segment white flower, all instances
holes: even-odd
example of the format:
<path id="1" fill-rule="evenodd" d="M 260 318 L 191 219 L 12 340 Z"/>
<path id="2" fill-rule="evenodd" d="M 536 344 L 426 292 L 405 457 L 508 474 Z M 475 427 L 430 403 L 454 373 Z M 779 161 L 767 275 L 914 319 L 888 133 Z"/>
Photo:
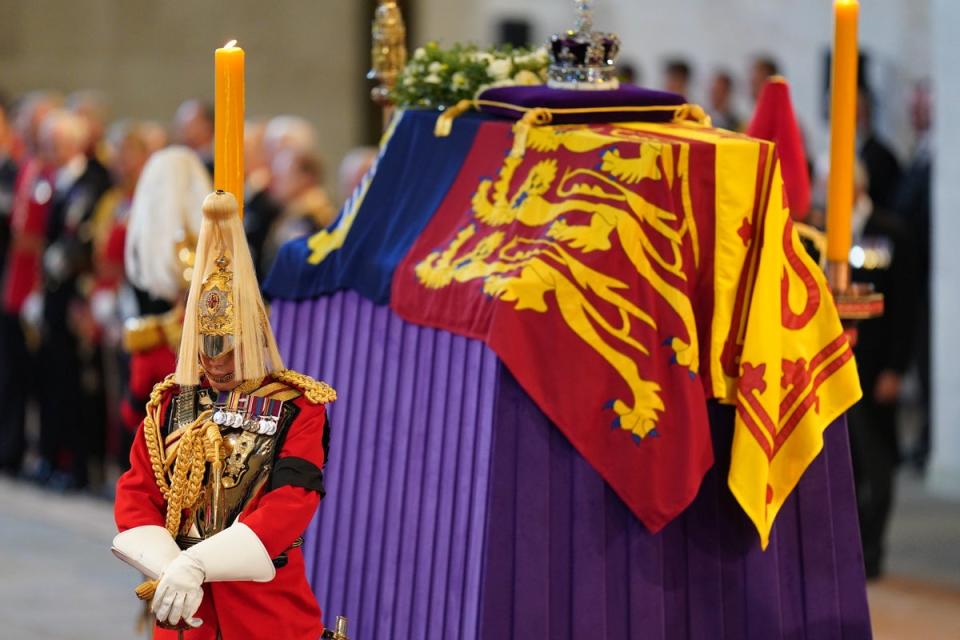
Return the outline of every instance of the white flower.
<path id="1" fill-rule="evenodd" d="M 415 49 L 413 57 L 414 60 L 423 60 L 426 56 L 426 52 L 423 47 L 419 47 Z"/>
<path id="2" fill-rule="evenodd" d="M 464 73 L 458 71 L 453 74 L 451 78 L 451 83 L 453 88 L 458 89 L 466 87 L 468 83 L 467 79 Z"/>
<path id="3" fill-rule="evenodd" d="M 429 64 L 427 68 L 431 74 L 435 74 L 440 72 L 444 68 L 443 64 L 437 61 L 434 61 Z"/>
<path id="4" fill-rule="evenodd" d="M 494 61 L 494 56 L 487 52 L 472 52 L 469 57 L 472 61 L 476 62 L 480 62 L 489 64 Z"/>
<path id="5" fill-rule="evenodd" d="M 488 71 L 492 78 L 496 80 L 502 80 L 508 78 L 511 70 L 511 64 L 509 60 L 503 59 L 498 59 L 488 63 Z"/>
<path id="6" fill-rule="evenodd" d="M 550 56 L 548 51 L 546 47 L 541 46 L 529 54 L 532 56 L 539 62 L 542 64 L 546 64 L 550 61 Z"/>
<path id="7" fill-rule="evenodd" d="M 411 75 L 406 75 L 403 79 L 403 85 L 408 87 L 413 85 L 416 84 L 416 79 Z"/>
<path id="8" fill-rule="evenodd" d="M 434 73 L 432 73 L 423 78 L 424 82 L 431 84 L 439 84 L 440 80 L 439 76 Z"/>
<path id="9" fill-rule="evenodd" d="M 519 85 L 536 85 L 541 84 L 541 80 L 537 74 L 528 70 L 521 70 L 514 76 L 513 81 Z"/>

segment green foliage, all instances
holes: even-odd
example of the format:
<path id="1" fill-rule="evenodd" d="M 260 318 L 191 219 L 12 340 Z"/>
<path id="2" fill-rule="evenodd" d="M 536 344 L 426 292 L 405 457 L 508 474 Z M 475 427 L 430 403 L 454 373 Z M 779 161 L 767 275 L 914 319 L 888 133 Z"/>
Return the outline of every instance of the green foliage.
<path id="1" fill-rule="evenodd" d="M 533 50 L 505 48 L 483 50 L 471 45 L 456 45 L 444 50 L 434 41 L 417 49 L 400 75 L 391 96 L 395 104 L 402 108 L 432 108 L 443 109 L 465 99 L 472 99 L 483 90 L 495 86 L 504 86 L 520 84 L 539 84 L 544 81 L 549 60 L 546 49 Z"/>

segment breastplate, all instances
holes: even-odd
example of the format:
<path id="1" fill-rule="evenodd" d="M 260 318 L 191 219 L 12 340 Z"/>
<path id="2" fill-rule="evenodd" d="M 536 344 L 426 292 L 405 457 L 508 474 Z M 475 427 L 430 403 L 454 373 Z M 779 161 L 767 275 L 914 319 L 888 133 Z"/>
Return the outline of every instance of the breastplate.
<path id="1" fill-rule="evenodd" d="M 296 412 L 292 404 L 280 403 L 274 429 L 267 433 L 260 433 L 228 424 L 219 425 L 222 440 L 223 460 L 219 474 L 215 473 L 211 463 L 207 463 L 198 505 L 182 519 L 181 534 L 205 539 L 231 525 L 243 510 L 269 480 L 279 446 Z M 192 422 L 205 410 L 220 410 L 224 408 L 222 395 L 208 388 L 186 387 L 176 396 L 169 413 L 167 434 Z M 260 417 L 252 414 L 254 420 Z"/>

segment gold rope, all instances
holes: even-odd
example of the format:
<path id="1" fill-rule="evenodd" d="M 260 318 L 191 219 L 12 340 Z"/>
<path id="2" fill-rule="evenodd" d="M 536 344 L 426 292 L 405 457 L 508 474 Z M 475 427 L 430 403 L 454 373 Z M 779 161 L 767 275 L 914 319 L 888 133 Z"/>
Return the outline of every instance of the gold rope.
<path id="1" fill-rule="evenodd" d="M 335 390 L 325 383 L 316 380 L 304 374 L 288 369 L 274 372 L 272 376 L 277 380 L 302 391 L 307 401 L 313 404 L 326 404 L 335 401 L 337 396 Z"/>
<path id="2" fill-rule="evenodd" d="M 211 462 L 215 474 L 222 465 L 222 439 L 218 426 L 209 420 L 212 413 L 209 409 L 201 413 L 196 420 L 182 429 L 177 445 L 176 455 L 166 460 L 161 444 L 160 415 L 164 393 L 175 386 L 172 375 L 156 386 L 151 394 L 144 423 L 144 436 L 152 468 L 158 488 L 167 502 L 165 527 L 172 537 L 176 538 L 180 528 L 183 511 L 194 509 L 200 495 L 206 464 Z M 139 598 L 146 600 L 153 597 L 158 580 L 148 580 L 137 587 L 136 592 Z"/>
<path id="3" fill-rule="evenodd" d="M 161 448 L 162 436 L 159 425 L 161 408 L 164 394 L 175 385 L 173 375 L 169 375 L 160 383 L 155 386 L 151 393 L 150 399 L 146 407 L 146 414 L 143 427 L 146 446 L 157 486 L 164 498 L 168 498 L 170 488 L 166 481 L 164 459 L 163 452 Z"/>
<path id="4" fill-rule="evenodd" d="M 521 138 L 521 143 L 515 142 L 512 153 L 516 155 L 522 155 L 523 143 L 529 126 L 539 126 L 550 123 L 554 114 L 622 113 L 673 112 L 672 122 L 692 121 L 710 127 L 710 118 L 700 106 L 692 103 L 678 105 L 614 106 L 578 107 L 525 107 L 505 102 L 480 99 L 472 100 L 463 100 L 447 108 L 439 115 L 435 125 L 434 136 L 439 137 L 448 137 L 452 129 L 452 120 L 473 107 L 477 109 L 483 106 L 492 107 L 524 113 L 524 115 L 518 122 L 519 128 L 517 138 Z"/>
<path id="5" fill-rule="evenodd" d="M 552 107 L 548 110 L 554 114 L 616 113 L 625 112 L 631 113 L 652 112 L 678 112 L 685 108 L 697 105 L 684 104 L 682 105 L 654 105 L 638 106 L 624 105 L 585 107 Z M 543 108 L 541 107 L 533 108 L 520 106 L 504 102 L 478 99 L 474 101 L 474 106 L 488 106 L 521 112 L 525 112 Z"/>
<path id="6" fill-rule="evenodd" d="M 472 101 L 468 99 L 463 99 L 454 105 L 447 108 L 438 116 L 435 126 L 434 133 L 435 137 L 448 137 L 452 130 L 452 123 L 453 119 L 470 109 L 473 105 Z"/>

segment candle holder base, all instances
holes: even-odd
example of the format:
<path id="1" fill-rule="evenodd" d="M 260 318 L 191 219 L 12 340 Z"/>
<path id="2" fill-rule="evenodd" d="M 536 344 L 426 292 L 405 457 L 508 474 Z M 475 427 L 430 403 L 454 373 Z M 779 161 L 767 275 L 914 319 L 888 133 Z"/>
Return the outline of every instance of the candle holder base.
<path id="1" fill-rule="evenodd" d="M 845 292 L 833 292 L 840 319 L 845 322 L 865 320 L 881 316 L 884 311 L 884 295 L 874 291 L 872 285 L 857 283 L 852 283 Z"/>
<path id="2" fill-rule="evenodd" d="M 830 289 L 833 294 L 840 318 L 845 323 L 873 318 L 881 316 L 884 310 L 884 295 L 875 291 L 872 285 L 864 283 L 851 283 L 851 271 L 849 263 L 844 261 L 828 261 L 825 267 L 825 271 Z"/>

